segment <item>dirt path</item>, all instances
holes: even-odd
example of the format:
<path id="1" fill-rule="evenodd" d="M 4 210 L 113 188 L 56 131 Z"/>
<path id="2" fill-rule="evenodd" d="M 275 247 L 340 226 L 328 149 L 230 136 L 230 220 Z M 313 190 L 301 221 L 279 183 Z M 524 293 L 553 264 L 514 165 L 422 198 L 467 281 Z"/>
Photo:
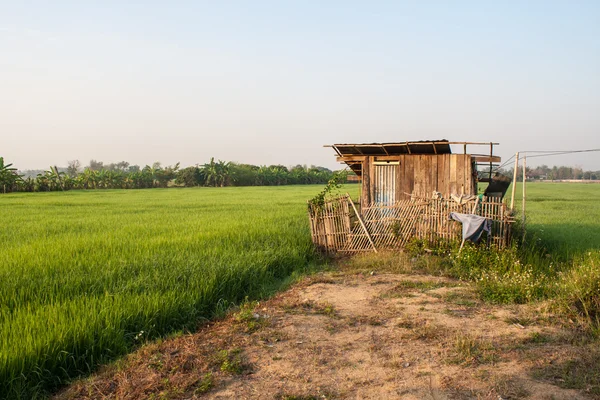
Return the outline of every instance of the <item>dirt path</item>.
<path id="1" fill-rule="evenodd" d="M 482 304 L 468 285 L 449 279 L 418 275 L 364 274 L 333 272 L 312 276 L 266 302 L 246 305 L 238 313 L 204 328 L 197 333 L 181 336 L 145 346 L 116 365 L 67 389 L 58 398 L 180 399 L 195 398 L 218 399 L 494 399 L 580 399 L 595 398 L 591 391 L 598 389 L 576 382 L 570 371 L 586 364 L 581 359 L 581 347 L 572 346 L 575 335 L 549 323 L 546 315 L 528 306 L 492 306 Z M 579 391 L 558 387 L 579 387 Z"/>

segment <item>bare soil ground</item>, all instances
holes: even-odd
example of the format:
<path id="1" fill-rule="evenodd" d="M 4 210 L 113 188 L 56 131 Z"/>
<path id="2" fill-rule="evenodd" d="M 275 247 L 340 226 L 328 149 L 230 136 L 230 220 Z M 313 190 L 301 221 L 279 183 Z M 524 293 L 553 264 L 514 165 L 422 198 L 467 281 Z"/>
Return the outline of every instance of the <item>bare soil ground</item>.
<path id="1" fill-rule="evenodd" d="M 267 301 L 247 304 L 224 319 L 204 326 L 197 333 L 184 335 L 145 345 L 136 352 L 90 377 L 75 383 L 57 395 L 56 399 L 289 399 L 573 399 L 599 398 L 597 379 L 589 376 L 600 359 L 593 343 L 584 343 L 578 334 L 555 323 L 551 315 L 541 311 L 541 306 L 497 306 L 481 303 L 470 285 L 460 281 L 424 275 L 375 274 L 338 271 L 310 276 Z"/>

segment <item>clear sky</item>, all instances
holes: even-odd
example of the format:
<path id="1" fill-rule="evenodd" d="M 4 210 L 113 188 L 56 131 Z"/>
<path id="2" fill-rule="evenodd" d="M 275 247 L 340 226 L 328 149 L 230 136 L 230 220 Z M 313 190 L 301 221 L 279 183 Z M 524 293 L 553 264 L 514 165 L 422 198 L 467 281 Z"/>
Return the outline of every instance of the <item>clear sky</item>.
<path id="1" fill-rule="evenodd" d="M 91 158 L 108 162 L 126 161 L 142 165 L 160 161 L 165 165 L 180 161 L 184 166 L 207 162 L 210 157 L 254 164 L 315 164 L 337 168 L 333 151 L 321 146 L 325 144 L 440 139 L 501 142 L 500 154 L 506 159 L 516 151 L 600 148 L 600 1 L 362 1 L 144 1 L 16 1 L 0 0 L 0 155 L 20 169 L 44 168 L 78 158 L 85 166 Z M 579 165 L 586 169 L 600 169 L 600 152 L 582 155 L 535 159 L 535 163 Z"/>

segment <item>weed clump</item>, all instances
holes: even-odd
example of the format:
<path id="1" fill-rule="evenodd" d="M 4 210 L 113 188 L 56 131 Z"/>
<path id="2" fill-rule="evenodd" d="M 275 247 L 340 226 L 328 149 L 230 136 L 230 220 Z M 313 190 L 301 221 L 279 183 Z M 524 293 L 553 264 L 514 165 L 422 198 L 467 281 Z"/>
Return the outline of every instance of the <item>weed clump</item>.
<path id="1" fill-rule="evenodd" d="M 268 325 L 269 323 L 268 316 L 259 314 L 254 311 L 260 304 L 256 301 L 248 301 L 247 297 L 244 302 L 240 305 L 239 310 L 235 315 L 234 318 L 239 324 L 242 328 L 245 333 L 253 333 Z"/>
<path id="2" fill-rule="evenodd" d="M 496 362 L 498 359 L 498 355 L 492 343 L 488 341 L 482 340 L 466 335 L 457 335 L 454 342 L 452 350 L 453 354 L 449 361 L 450 363 L 464 365 L 476 365 L 492 363 Z"/>
<path id="3" fill-rule="evenodd" d="M 206 393 L 210 391 L 214 386 L 214 380 L 213 375 L 211 372 L 207 372 L 201 379 L 197 387 L 193 393 L 197 395 Z"/>
<path id="4" fill-rule="evenodd" d="M 596 336 L 600 335 L 600 267 L 597 255 L 589 254 L 584 258 L 575 263 L 575 267 L 566 273 L 562 274 L 558 284 L 559 300 L 559 307 L 567 314 L 581 323 L 590 327 L 592 331 Z"/>
<path id="5" fill-rule="evenodd" d="M 214 363 L 218 367 L 220 371 L 228 373 L 235 375 L 240 375 L 250 370 L 250 365 L 246 361 L 242 349 L 236 348 L 229 350 L 222 350 L 217 353 L 215 357 Z"/>

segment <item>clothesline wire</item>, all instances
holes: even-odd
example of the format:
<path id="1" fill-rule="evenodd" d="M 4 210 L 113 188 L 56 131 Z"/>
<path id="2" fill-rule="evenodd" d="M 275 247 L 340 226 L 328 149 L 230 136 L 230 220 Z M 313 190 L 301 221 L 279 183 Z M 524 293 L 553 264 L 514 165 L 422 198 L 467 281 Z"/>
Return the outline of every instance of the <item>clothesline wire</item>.
<path id="1" fill-rule="evenodd" d="M 584 150 L 564 151 L 556 151 L 545 154 L 540 154 L 529 156 L 526 157 L 528 158 L 533 158 L 549 156 L 560 155 L 577 153 L 592 152 L 596 152 L 600 151 L 600 149 L 587 149 L 589 150 Z"/>
<path id="2" fill-rule="evenodd" d="M 494 169 L 493 168 L 493 172 L 495 172 L 499 170 L 505 166 L 506 165 L 510 163 L 515 157 L 515 155 L 512 156 L 502 164 Z"/>
<path id="3" fill-rule="evenodd" d="M 562 151 L 558 150 L 548 151 L 520 151 L 519 154 L 525 154 L 527 158 L 547 157 L 548 156 L 561 155 L 577 153 L 592 152 L 596 152 L 600 151 L 600 148 L 596 149 L 588 149 L 580 150 Z M 499 166 L 493 169 L 492 172 L 496 172 L 511 162 L 515 158 L 515 154 L 509 158 L 509 159 Z M 539 154 L 528 156 L 527 153 L 542 153 L 544 154 Z"/>
<path id="4" fill-rule="evenodd" d="M 592 149 L 572 150 L 554 150 L 534 151 L 523 151 L 519 153 L 572 153 L 585 152 L 589 152 L 600 151 L 600 147 L 596 149 Z"/>

